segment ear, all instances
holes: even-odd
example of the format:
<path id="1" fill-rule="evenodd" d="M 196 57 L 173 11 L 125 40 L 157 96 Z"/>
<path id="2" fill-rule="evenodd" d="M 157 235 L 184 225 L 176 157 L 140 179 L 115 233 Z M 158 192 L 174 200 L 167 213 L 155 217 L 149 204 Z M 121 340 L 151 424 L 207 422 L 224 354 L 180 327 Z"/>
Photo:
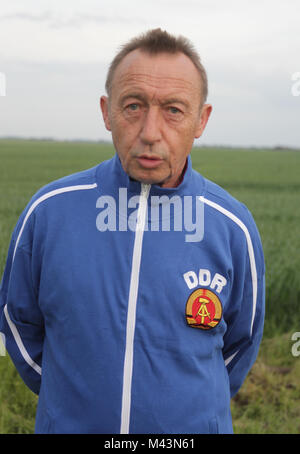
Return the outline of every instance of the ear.
<path id="1" fill-rule="evenodd" d="M 106 96 L 101 96 L 100 101 L 100 106 L 102 113 L 103 118 L 105 126 L 108 131 L 111 131 L 111 128 L 109 116 L 109 104 L 108 97 Z"/>
<path id="2" fill-rule="evenodd" d="M 199 138 L 202 134 L 205 128 L 212 110 L 212 105 L 208 104 L 204 104 L 201 110 L 201 111 L 197 128 L 196 127 L 196 131 L 195 138 Z"/>

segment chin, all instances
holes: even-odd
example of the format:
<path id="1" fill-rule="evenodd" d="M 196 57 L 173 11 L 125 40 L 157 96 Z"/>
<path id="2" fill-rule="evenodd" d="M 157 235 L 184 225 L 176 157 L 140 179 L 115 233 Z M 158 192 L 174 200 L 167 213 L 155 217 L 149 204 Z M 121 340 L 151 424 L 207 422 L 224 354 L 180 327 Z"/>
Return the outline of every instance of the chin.
<path id="1" fill-rule="evenodd" d="M 161 185 L 168 181 L 170 176 L 156 175 L 146 172 L 134 172 L 130 174 L 130 177 L 142 183 L 147 184 L 157 185 Z"/>

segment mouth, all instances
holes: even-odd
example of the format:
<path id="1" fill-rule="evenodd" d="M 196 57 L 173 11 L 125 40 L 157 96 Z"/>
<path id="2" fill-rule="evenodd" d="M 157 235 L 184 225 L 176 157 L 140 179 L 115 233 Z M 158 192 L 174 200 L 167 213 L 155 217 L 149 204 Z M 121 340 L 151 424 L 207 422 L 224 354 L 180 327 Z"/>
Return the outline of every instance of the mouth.
<path id="1" fill-rule="evenodd" d="M 160 158 L 155 156 L 144 154 L 140 156 L 136 158 L 137 159 L 141 167 L 148 169 L 152 169 L 160 166 L 160 165 L 163 161 L 164 160 Z"/>

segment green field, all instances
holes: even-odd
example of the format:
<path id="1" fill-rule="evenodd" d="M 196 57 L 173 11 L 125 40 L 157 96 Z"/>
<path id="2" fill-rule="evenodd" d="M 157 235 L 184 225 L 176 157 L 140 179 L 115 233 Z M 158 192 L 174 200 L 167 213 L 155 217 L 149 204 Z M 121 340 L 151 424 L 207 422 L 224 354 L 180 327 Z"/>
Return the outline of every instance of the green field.
<path id="1" fill-rule="evenodd" d="M 224 187 L 234 196 L 246 204 L 253 214 L 260 232 L 264 249 L 266 266 L 266 319 L 264 337 L 258 359 L 242 388 L 232 403 L 233 420 L 236 433 L 300 433 L 300 358 L 291 355 L 291 334 L 300 330 L 300 280 L 299 276 L 300 262 L 300 238 L 299 234 L 300 214 L 300 151 L 277 150 L 194 148 L 192 155 L 193 167 L 205 176 Z M 0 140 L 0 276 L 4 267 L 11 232 L 21 212 L 37 189 L 55 179 L 91 167 L 113 155 L 113 148 L 107 144 L 39 141 Z M 7 355 L 0 357 L 0 433 L 31 433 L 33 429 L 36 398 L 20 380 Z"/>

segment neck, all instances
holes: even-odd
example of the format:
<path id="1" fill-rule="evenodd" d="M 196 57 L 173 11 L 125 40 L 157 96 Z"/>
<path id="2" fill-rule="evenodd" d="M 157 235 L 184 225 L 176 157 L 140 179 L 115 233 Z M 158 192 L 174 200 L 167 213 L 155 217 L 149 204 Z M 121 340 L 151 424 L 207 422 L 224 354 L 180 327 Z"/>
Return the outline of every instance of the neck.
<path id="1" fill-rule="evenodd" d="M 187 158 L 186 161 L 182 171 L 179 177 L 175 183 L 176 184 L 171 183 L 173 184 L 168 183 L 168 182 L 160 184 L 159 186 L 165 188 L 175 188 L 181 184 L 183 180 L 187 168 L 188 162 Z"/>

